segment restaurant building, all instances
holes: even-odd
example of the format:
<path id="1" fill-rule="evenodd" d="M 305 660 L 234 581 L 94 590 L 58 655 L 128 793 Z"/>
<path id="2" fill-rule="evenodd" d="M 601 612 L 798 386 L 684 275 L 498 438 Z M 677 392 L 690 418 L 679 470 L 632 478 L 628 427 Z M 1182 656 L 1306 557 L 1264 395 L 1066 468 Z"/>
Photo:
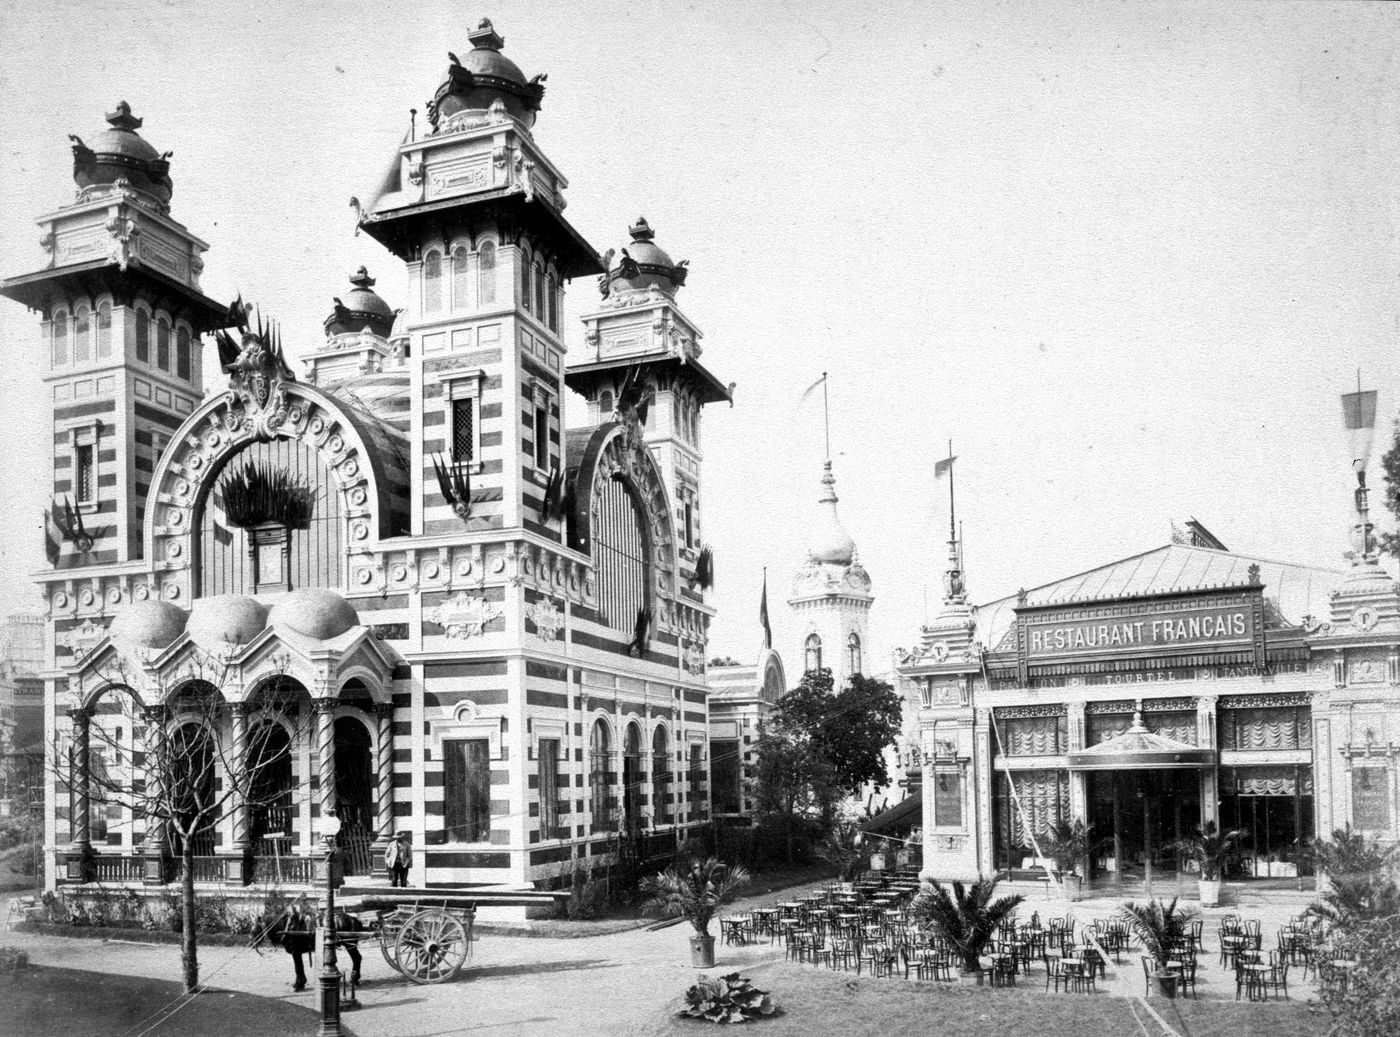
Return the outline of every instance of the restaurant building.
<path id="1" fill-rule="evenodd" d="M 943 610 L 897 667 L 920 741 L 909 753 L 921 772 L 924 871 L 937 878 L 970 878 L 1012 871 L 1035 863 L 1035 844 L 1059 820 L 1083 820 L 1096 843 L 1086 863 L 1090 882 L 1133 882 L 1178 871 L 1171 843 L 1207 821 L 1245 833 L 1240 858 L 1227 880 L 1281 879 L 1291 888 L 1314 872 L 1308 842 L 1345 824 L 1392 841 L 1397 838 L 1397 765 L 1400 747 L 1400 587 L 1379 563 L 1361 490 L 1349 569 L 1337 571 L 1287 564 L 1229 551 L 1198 523 L 1191 522 L 1164 546 L 972 608 L 953 550 Z"/>
<path id="2" fill-rule="evenodd" d="M 392 306 L 363 267 L 343 286 L 328 285 L 324 337 L 287 333 L 285 347 L 306 366 L 296 375 L 285 360 L 282 330 L 262 315 L 207 297 L 199 284 L 207 245 L 171 214 L 171 161 L 141 136 L 142 121 L 122 102 L 98 134 L 73 139 L 75 195 L 40 221 L 46 263 L 0 287 L 41 317 L 53 501 L 46 528 L 49 566 L 37 576 L 44 598 L 45 742 L 53 754 L 46 808 L 47 882 L 168 882 L 177 839 L 159 820 L 103 795 L 107 781 L 144 788 L 153 746 L 176 729 L 239 769 L 256 741 L 267 800 L 250 805 L 241 794 L 195 841 L 197 878 L 230 884 L 307 882 L 332 827 L 350 876 L 383 876 L 383 848 L 400 831 L 412 836 L 411 882 L 419 886 L 550 887 L 632 856 L 666 854 L 709 815 L 706 575 L 703 571 L 702 410 L 730 393 L 701 361 L 701 332 L 676 301 L 690 271 L 663 251 L 646 219 L 636 219 L 621 246 L 601 256 L 564 217 L 566 177 L 544 153 L 535 126 L 545 87 L 503 54 L 504 39 L 484 20 L 448 65 L 425 115 L 401 143 L 388 142 L 389 173 L 356 205 L 357 228 L 408 270 L 409 297 Z M 562 319 L 565 285 L 580 277 L 589 293 L 580 340 L 567 347 Z M 222 330 L 219 371 L 206 372 L 200 336 Z M 565 428 L 565 392 L 583 397 L 589 421 Z M 250 520 L 248 505 L 275 499 L 264 520 Z M 280 480 L 296 492 L 256 496 Z"/>

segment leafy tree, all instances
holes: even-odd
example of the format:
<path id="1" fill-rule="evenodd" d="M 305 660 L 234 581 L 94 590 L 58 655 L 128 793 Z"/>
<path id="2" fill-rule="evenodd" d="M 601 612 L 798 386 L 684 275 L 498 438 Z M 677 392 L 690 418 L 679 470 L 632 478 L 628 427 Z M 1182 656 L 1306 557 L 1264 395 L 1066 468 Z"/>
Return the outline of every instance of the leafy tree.
<path id="1" fill-rule="evenodd" d="M 1400 524 L 1400 419 L 1396 420 L 1394 431 L 1394 439 L 1390 447 L 1382 456 L 1381 461 L 1384 485 L 1383 498 L 1385 507 Z M 1400 529 L 1393 533 L 1382 533 L 1380 537 L 1380 546 L 1383 551 L 1400 557 Z"/>
<path id="2" fill-rule="evenodd" d="M 824 669 L 805 673 L 799 686 L 781 698 L 774 708 L 776 723 L 804 733 L 812 751 L 823 756 L 834 770 L 838 787 L 848 795 L 858 795 L 864 785 L 887 786 L 890 782 L 885 761 L 885 750 L 894 744 L 900 730 L 902 715 L 902 701 L 889 683 L 857 674 L 851 677 L 848 687 L 834 695 L 831 670 Z"/>
<path id="3" fill-rule="evenodd" d="M 829 818 L 841 794 L 835 770 L 822 754 L 813 750 L 811 739 L 805 732 L 786 723 L 779 718 L 761 725 L 755 756 L 755 806 L 767 827 L 780 827 L 784 837 L 787 861 L 792 864 L 798 831 L 806 827 L 805 821 Z"/>
<path id="4" fill-rule="evenodd" d="M 1344 990 L 1338 985 L 1324 986 L 1323 997 L 1334 1017 L 1330 1033 L 1338 1037 L 1385 1037 L 1400 1032 L 1400 887 L 1396 873 L 1397 849 L 1347 828 L 1334 830 L 1332 840 L 1315 843 L 1319 867 L 1327 873 L 1328 887 L 1308 910 L 1328 922 L 1339 954 L 1352 956 L 1356 962 Z"/>

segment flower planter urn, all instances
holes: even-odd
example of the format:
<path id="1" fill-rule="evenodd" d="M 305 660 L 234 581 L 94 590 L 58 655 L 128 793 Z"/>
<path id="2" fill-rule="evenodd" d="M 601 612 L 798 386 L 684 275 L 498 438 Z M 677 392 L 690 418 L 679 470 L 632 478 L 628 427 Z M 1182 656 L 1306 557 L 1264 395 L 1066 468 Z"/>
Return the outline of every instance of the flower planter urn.
<path id="1" fill-rule="evenodd" d="M 1209 908 L 1217 907 L 1220 903 L 1222 883 L 1219 877 L 1212 879 L 1198 879 L 1199 894 L 1202 907 Z"/>
<path id="2" fill-rule="evenodd" d="M 1082 884 L 1082 878 L 1077 874 L 1061 874 L 1059 878 L 1062 898 L 1068 902 L 1076 902 L 1081 898 Z"/>
<path id="3" fill-rule="evenodd" d="M 1176 972 L 1158 971 L 1154 975 L 1159 995 L 1166 999 L 1175 999 L 1178 985 L 1179 976 Z"/>
<path id="4" fill-rule="evenodd" d="M 709 968 L 714 966 L 715 961 L 714 952 L 715 938 L 710 934 L 690 936 L 690 943 L 693 966 L 697 968 Z"/>

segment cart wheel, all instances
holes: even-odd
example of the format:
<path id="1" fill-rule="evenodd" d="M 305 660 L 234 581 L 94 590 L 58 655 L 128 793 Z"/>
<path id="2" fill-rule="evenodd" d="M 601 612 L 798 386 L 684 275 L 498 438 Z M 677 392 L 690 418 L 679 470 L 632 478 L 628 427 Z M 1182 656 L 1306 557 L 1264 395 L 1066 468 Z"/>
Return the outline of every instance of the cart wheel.
<path id="1" fill-rule="evenodd" d="M 381 929 L 378 934 L 381 953 L 386 963 L 391 969 L 398 970 L 398 966 L 395 933 L 387 929 Z"/>
<path id="2" fill-rule="evenodd" d="M 401 973 L 414 982 L 422 984 L 443 982 L 455 977 L 471 956 L 471 946 L 466 929 L 456 917 L 439 910 L 426 910 L 414 915 L 406 922 L 399 933 L 396 945 L 397 967 Z"/>

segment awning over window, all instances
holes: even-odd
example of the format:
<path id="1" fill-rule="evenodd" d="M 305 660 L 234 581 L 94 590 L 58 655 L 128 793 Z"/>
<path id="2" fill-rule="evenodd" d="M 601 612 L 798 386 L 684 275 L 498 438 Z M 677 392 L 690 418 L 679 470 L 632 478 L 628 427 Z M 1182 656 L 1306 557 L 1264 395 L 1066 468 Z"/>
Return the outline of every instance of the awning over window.
<path id="1" fill-rule="evenodd" d="M 922 813 L 922 792 L 915 792 L 897 804 L 878 813 L 861 827 L 862 831 L 873 834 L 906 835 L 915 827 L 921 825 Z"/>
<path id="2" fill-rule="evenodd" d="M 1082 770 L 1201 768 L 1211 766 L 1215 761 L 1214 750 L 1201 748 L 1160 734 L 1153 734 L 1144 727 L 1141 713 L 1135 713 L 1132 726 L 1124 732 L 1079 752 L 1069 754 L 1068 764 L 1071 769 Z"/>

